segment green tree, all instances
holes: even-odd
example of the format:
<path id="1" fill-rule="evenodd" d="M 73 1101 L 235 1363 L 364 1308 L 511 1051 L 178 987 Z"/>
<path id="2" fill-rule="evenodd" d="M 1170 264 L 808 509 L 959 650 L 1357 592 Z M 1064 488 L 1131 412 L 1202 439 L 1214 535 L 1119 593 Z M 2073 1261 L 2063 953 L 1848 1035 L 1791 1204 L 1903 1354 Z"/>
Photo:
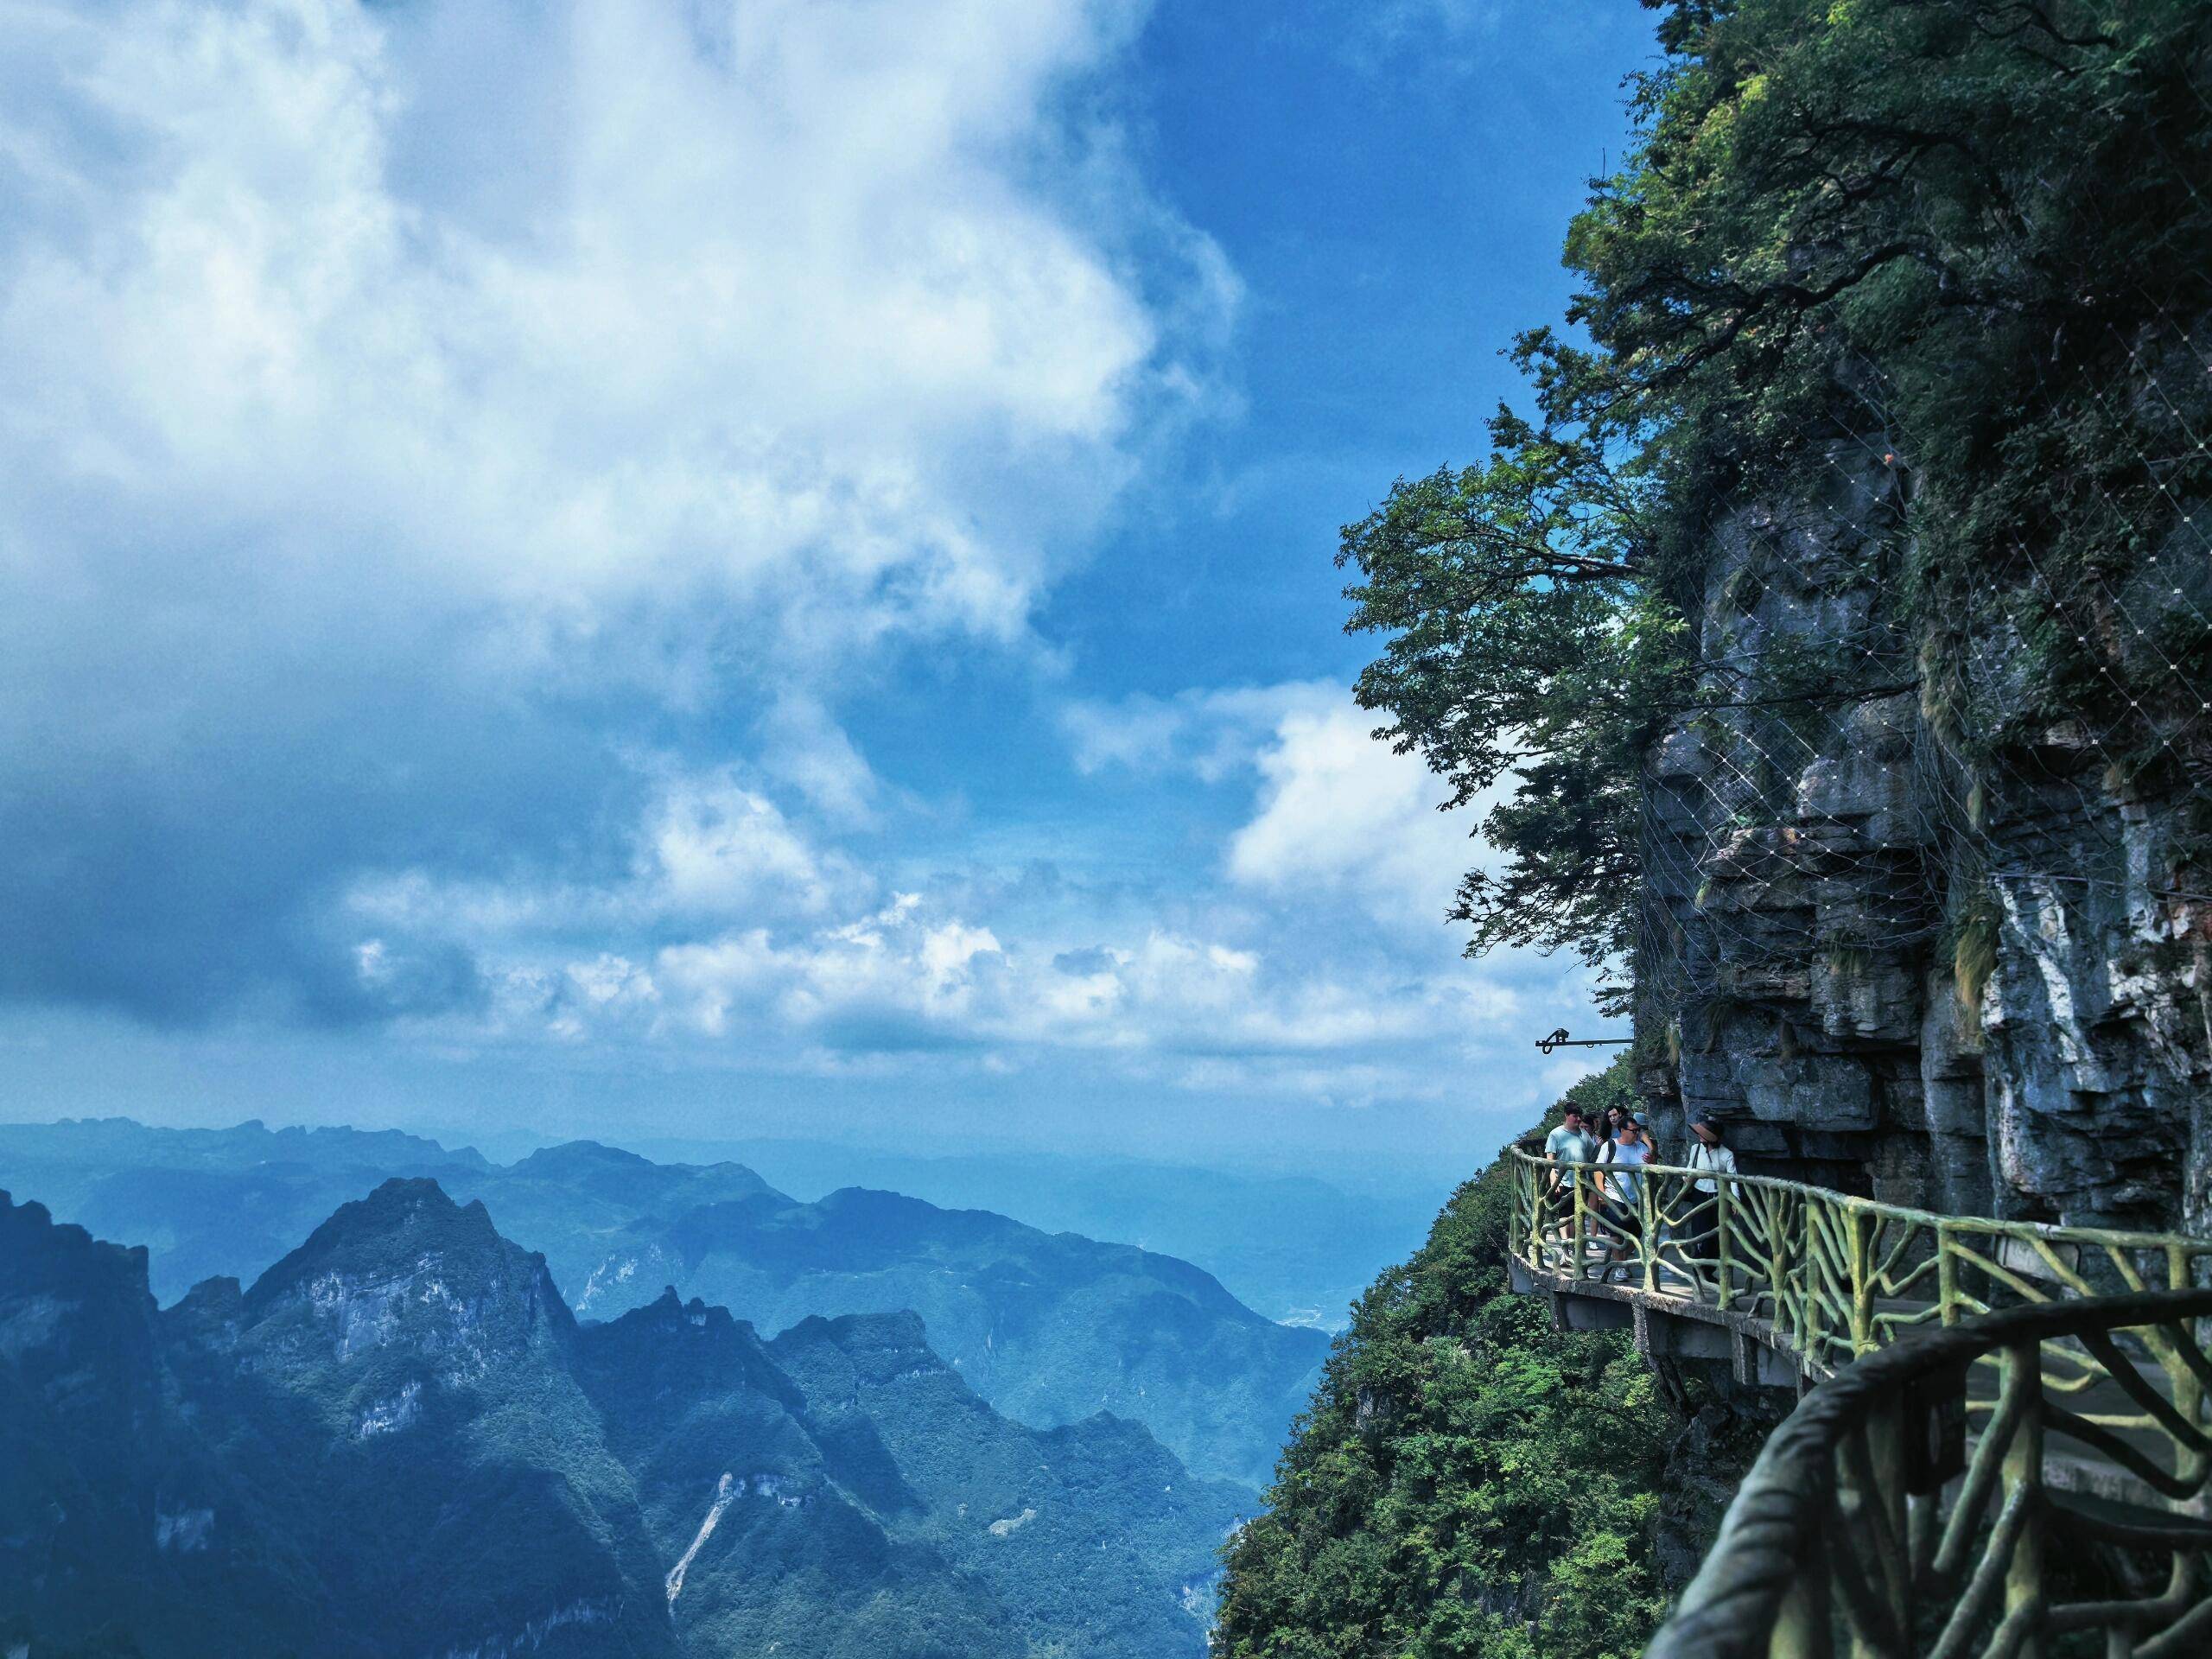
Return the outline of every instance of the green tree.
<path id="1" fill-rule="evenodd" d="M 1645 0 L 1660 13 L 1661 67 L 1630 83 L 1640 137 L 1619 174 L 1599 182 L 1567 235 L 1565 262 L 1581 279 L 1560 332 L 1531 330 L 1511 353 L 1530 379 L 1534 414 L 1498 413 L 1485 462 L 1396 484 L 1373 515 L 1343 531 L 1353 629 L 1388 636 L 1357 691 L 1400 748 L 1418 750 L 1452 785 L 1453 806 L 1491 799 L 1484 829 L 1506 855 L 1502 874 L 1470 874 L 1458 898 L 1474 954 L 1500 944 L 1574 949 L 1591 963 L 1620 963 L 1634 935 L 1640 771 L 1664 722 L 1744 696 L 1695 640 L 1707 537 L 1729 503 L 1814 492 L 1834 442 L 1867 442 L 1891 468 L 1910 565 L 1896 596 L 1901 622 L 1924 639 L 1923 678 L 1942 679 L 1957 638 L 2002 629 L 2022 641 L 2044 693 L 1982 723 L 1974 741 L 1994 750 L 2056 712 L 2096 716 L 2148 766 L 2173 764 L 2154 722 L 2165 666 L 2210 644 L 2198 608 L 2174 607 L 2143 637 L 2078 626 L 2212 488 L 2203 323 L 2212 302 L 2212 7 L 2177 0 Z M 2004 615 L 1976 614 L 1994 586 Z"/>
<path id="2" fill-rule="evenodd" d="M 1412 1261 L 1382 1276 L 1363 1299 L 1280 1465 L 1267 1510 L 1232 1541 L 1215 1651 L 1221 1659 L 1454 1659 L 1505 1655 L 1588 1659 L 1637 1653 L 1663 1609 L 1652 1551 L 1669 1422 L 1651 1376 L 1621 1335 L 1554 1332 L 1541 1301 L 1509 1294 L 1503 1268 L 1511 1194 L 1510 1172 L 1500 1163 L 1459 1189 Z M 1624 1064 L 1578 1088 L 1579 1103 L 1594 1104 L 1627 1088 Z"/>

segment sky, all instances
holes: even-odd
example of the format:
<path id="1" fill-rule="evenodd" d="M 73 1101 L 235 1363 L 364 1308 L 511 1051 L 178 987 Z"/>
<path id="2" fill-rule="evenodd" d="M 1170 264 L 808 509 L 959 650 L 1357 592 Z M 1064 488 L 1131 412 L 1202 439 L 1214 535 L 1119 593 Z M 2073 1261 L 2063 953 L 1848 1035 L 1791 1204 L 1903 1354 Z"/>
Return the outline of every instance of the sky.
<path id="1" fill-rule="evenodd" d="M 1349 687 L 1376 642 L 1346 635 L 1336 538 L 1401 476 L 1478 457 L 1483 418 L 1517 386 L 1498 348 L 1561 305 L 1566 220 L 1629 137 L 1619 81 L 1652 57 L 1649 16 L 1629 0 L 391 0 L 0 2 L 0 1116 L 130 1114 L 156 1122 L 303 1122 L 630 1137 L 787 1135 L 918 1149 L 1038 1147 L 1313 1169 L 1481 1158 L 1590 1063 L 1532 1046 L 1556 1025 L 1598 1031 L 1578 972 L 1527 955 L 1466 960 L 1446 912 L 1460 871 L 1489 856 L 1419 760 L 1375 741 Z"/>

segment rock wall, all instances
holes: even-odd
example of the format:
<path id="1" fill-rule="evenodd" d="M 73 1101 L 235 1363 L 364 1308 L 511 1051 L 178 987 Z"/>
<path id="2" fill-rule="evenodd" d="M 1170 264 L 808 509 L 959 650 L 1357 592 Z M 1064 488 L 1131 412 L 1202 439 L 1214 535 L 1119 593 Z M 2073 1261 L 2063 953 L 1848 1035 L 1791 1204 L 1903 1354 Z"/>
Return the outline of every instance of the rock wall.
<path id="1" fill-rule="evenodd" d="M 2212 1229 L 2212 907 L 2187 825 L 2202 795 L 2167 769 L 2162 794 L 2128 785 L 2082 723 L 2061 721 L 2009 745 L 1998 764 L 1964 761 L 1953 693 L 1963 671 L 1981 709 L 2029 707 L 2035 687 L 2008 683 L 2022 658 L 1991 610 L 1942 640 L 1903 617 L 1907 475 L 1881 445 L 1840 440 L 1816 459 L 1815 485 L 1787 501 L 1746 504 L 1718 522 L 1694 613 L 1709 707 L 1670 727 L 1648 755 L 1643 840 L 1648 886 L 1638 965 L 1638 1079 L 1666 1146 L 1684 1143 L 1687 1116 L 1707 1111 L 1727 1123 L 1743 1166 L 1933 1210 L 2113 1225 Z M 2199 558 L 2171 597 L 2212 612 L 2212 570 Z M 1943 666 L 1963 637 L 1967 669 Z"/>

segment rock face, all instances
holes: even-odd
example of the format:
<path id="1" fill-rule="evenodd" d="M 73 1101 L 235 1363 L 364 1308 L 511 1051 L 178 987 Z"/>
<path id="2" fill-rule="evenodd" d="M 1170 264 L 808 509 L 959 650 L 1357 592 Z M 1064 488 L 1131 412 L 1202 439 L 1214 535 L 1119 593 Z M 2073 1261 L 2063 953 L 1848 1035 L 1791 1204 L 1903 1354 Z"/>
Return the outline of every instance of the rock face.
<path id="1" fill-rule="evenodd" d="M 2162 769 L 2131 772 L 2108 726 L 2047 717 L 2050 688 L 2031 683 L 1999 588 L 1974 596 L 1946 633 L 1904 621 L 1897 598 L 1910 555 L 1904 471 L 1880 445 L 1839 440 L 1819 458 L 1821 486 L 1790 500 L 1742 505 L 1717 524 L 1696 607 L 1697 651 L 1717 707 L 1678 721 L 1648 754 L 1643 845 L 1649 884 L 1638 979 L 1639 1082 L 1667 1146 L 1684 1143 L 1687 1116 L 1707 1111 L 1727 1124 L 1743 1166 L 1941 1211 L 2131 1227 L 2212 1227 L 2212 906 L 2200 834 L 2206 728 L 2175 716 Z M 2212 560 L 2170 562 L 2169 588 L 2114 607 L 2122 622 L 2167 606 L 2212 612 Z M 2173 664 L 2176 707 L 2212 674 L 2202 662 Z"/>

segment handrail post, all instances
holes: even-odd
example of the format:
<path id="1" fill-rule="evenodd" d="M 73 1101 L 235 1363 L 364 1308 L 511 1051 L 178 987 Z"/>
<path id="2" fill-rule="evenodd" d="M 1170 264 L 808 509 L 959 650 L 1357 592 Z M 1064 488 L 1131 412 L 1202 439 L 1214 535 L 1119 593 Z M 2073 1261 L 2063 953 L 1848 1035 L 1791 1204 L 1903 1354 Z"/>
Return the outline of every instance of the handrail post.
<path id="1" fill-rule="evenodd" d="M 1715 1204 L 1714 1232 L 1716 1259 L 1716 1306 L 1724 1312 L 1731 1308 L 1732 1299 L 1732 1259 L 1731 1200 L 1732 1184 L 1728 1177 L 1715 1172 Z"/>
<path id="2" fill-rule="evenodd" d="M 1641 1263 L 1643 1288 L 1648 1293 L 1656 1292 L 1657 1285 L 1657 1265 L 1660 1251 L 1659 1228 L 1659 1206 L 1656 1201 L 1656 1181 L 1646 1172 L 1638 1176 L 1636 1184 L 1640 1224 L 1639 1255 Z"/>
<path id="3" fill-rule="evenodd" d="M 2006 1502 L 2020 1501 L 2025 1508 L 2007 1564 L 2003 1608 L 2008 1620 L 2019 1614 L 2031 1621 L 2026 1633 L 2012 1651 L 2017 1659 L 2045 1659 L 2043 1565 L 2044 1527 L 2041 1513 L 2044 1427 L 2040 1344 L 2031 1341 L 2008 1347 L 2004 1352 L 2005 1390 L 2019 1390 L 2020 1402 L 2012 1439 L 2002 1460 L 2001 1478 Z"/>
<path id="4" fill-rule="evenodd" d="M 2189 1424 L 2202 1425 L 2204 1391 L 2201 1380 L 2177 1351 L 2167 1353 L 2161 1366 L 2169 1379 L 2173 1405 Z M 2166 1248 L 2167 1289 L 2175 1290 L 2190 1289 L 2191 1268 L 2189 1251 L 2178 1243 L 2170 1243 Z M 2177 1475 L 2187 1481 L 2202 1482 L 2206 1475 L 2206 1457 L 2177 1440 L 2175 1446 Z M 2197 1343 L 2197 1334 L 2193 1324 L 2184 1324 L 2182 1333 L 2183 1342 Z"/>
<path id="5" fill-rule="evenodd" d="M 1875 1345 L 1873 1332 L 1873 1270 L 1871 1257 L 1872 1242 L 1869 1236 L 1874 1217 L 1854 1206 L 1847 1211 L 1850 1222 L 1848 1268 L 1851 1277 L 1851 1342 L 1854 1358 L 1871 1351 Z"/>
<path id="6" fill-rule="evenodd" d="M 1769 1659 L 1833 1659 L 1834 1641 L 1829 1607 L 1829 1588 L 1825 1564 L 1817 1559 L 1803 1563 L 1782 1602 L 1769 1639 Z"/>
<path id="7" fill-rule="evenodd" d="M 1570 1277 L 1580 1279 L 1586 1271 L 1587 1248 L 1587 1215 L 1585 1165 L 1578 1163 L 1569 1166 L 1573 1189 L 1573 1216 L 1572 1233 L 1572 1255 L 1568 1268 Z"/>
<path id="8" fill-rule="evenodd" d="M 1959 1318 L 1958 1262 L 1952 1243 L 1952 1230 L 1947 1222 L 1938 1222 L 1936 1228 L 1936 1247 L 1937 1253 L 1938 1304 L 1940 1325 L 1947 1326 L 1957 1324 Z"/>
<path id="9" fill-rule="evenodd" d="M 1860 1496 L 1870 1515 L 1879 1512 L 1876 1529 L 1877 1556 L 1882 1595 L 1897 1630 L 1910 1633 L 1915 1627 L 1911 1517 L 1905 1466 L 1906 1417 L 1904 1396 L 1897 1393 L 1883 1402 L 1868 1418 L 1864 1431 L 1867 1472 L 1872 1476 L 1871 1489 Z"/>
<path id="10" fill-rule="evenodd" d="M 1509 1240 L 1509 1250 L 1527 1262 L 1532 1268 L 1539 1265 L 1541 1241 L 1543 1233 L 1542 1196 L 1544 1178 L 1541 1173 L 1516 1159 L 1515 1164 L 1516 1173 L 1514 1220 L 1515 1236 Z"/>

